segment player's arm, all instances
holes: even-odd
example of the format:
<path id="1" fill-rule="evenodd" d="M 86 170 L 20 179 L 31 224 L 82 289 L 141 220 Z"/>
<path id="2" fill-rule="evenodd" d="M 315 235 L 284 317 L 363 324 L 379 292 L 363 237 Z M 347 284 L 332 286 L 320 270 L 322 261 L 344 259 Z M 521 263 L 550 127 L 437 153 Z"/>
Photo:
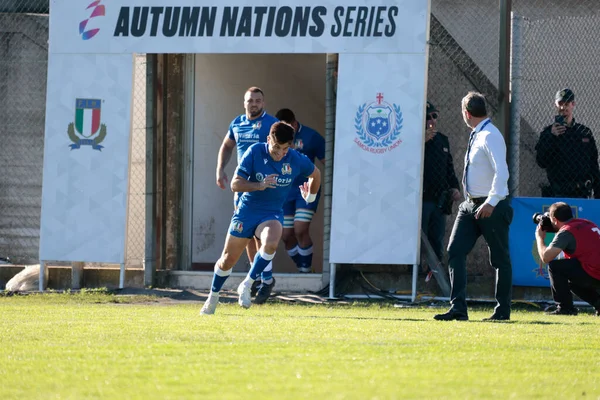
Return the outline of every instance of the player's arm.
<path id="1" fill-rule="evenodd" d="M 308 181 L 303 184 L 300 188 L 301 194 L 305 201 L 308 203 L 315 201 L 318 192 L 320 188 L 321 180 L 321 174 L 319 169 L 315 165 L 313 171 L 308 177 Z"/>
<path id="2" fill-rule="evenodd" d="M 251 182 L 249 178 L 255 174 L 254 161 L 254 152 L 257 147 L 254 145 L 249 148 L 244 154 L 234 174 L 231 184 L 231 190 L 234 192 L 246 192 L 261 191 L 267 189 L 276 188 L 278 174 L 272 174 L 267 176 L 260 182 Z"/>
<path id="3" fill-rule="evenodd" d="M 562 231 L 557 234 L 556 235 L 550 245 L 546 246 L 545 241 L 546 232 L 542 230 L 541 225 L 538 225 L 536 229 L 536 243 L 539 256 L 543 263 L 548 263 L 553 260 L 568 246 L 569 242 L 573 242 L 575 238 L 570 232 Z"/>
<path id="4" fill-rule="evenodd" d="M 228 180 L 224 170 L 230 159 L 234 149 L 237 143 L 227 135 L 226 135 L 219 150 L 216 171 L 216 183 L 221 189 L 225 189 L 226 184 Z"/>
<path id="5" fill-rule="evenodd" d="M 271 189 L 276 187 L 277 180 L 278 174 L 269 175 L 259 182 L 252 182 L 248 180 L 244 177 L 236 173 L 231 183 L 231 190 L 234 192 L 244 192 L 261 191 L 267 189 Z"/>

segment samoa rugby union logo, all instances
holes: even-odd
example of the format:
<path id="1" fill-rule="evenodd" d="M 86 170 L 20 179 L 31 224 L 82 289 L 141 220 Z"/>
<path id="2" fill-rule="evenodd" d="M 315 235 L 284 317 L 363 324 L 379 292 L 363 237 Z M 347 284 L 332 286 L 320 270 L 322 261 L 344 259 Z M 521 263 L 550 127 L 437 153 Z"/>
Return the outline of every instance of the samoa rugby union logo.
<path id="1" fill-rule="evenodd" d="M 355 143 L 364 150 L 372 153 L 381 154 L 392 150 L 398 146 L 403 141 L 399 138 L 401 133 L 403 125 L 403 116 L 399 105 L 383 101 L 384 97 L 382 92 L 376 95 L 376 101 L 371 103 L 365 103 L 359 106 L 355 118 L 355 124 L 356 134 Z"/>

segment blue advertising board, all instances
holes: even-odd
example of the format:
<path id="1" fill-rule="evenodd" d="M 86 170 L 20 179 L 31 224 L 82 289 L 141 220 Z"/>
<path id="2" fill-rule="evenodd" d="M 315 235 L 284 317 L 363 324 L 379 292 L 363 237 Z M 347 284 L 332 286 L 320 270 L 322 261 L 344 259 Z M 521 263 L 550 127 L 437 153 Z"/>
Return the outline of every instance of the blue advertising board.
<path id="1" fill-rule="evenodd" d="M 557 198 L 523 198 L 515 197 L 511 202 L 514 212 L 513 220 L 510 227 L 509 242 L 510 253 L 513 269 L 513 286 L 550 287 L 547 265 L 540 260 L 537 250 L 535 238 L 535 225 L 532 219 L 533 213 L 545 213 L 552 203 L 563 201 L 572 206 L 574 217 L 587 219 L 600 224 L 600 201 L 589 199 Z M 552 241 L 554 233 L 547 233 L 545 241 L 547 245 Z"/>

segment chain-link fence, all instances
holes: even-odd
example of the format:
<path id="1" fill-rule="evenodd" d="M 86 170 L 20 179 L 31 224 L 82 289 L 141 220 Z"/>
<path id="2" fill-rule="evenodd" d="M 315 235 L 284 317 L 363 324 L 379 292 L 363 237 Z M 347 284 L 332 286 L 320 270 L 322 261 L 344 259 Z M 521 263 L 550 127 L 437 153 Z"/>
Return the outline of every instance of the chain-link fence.
<path id="1" fill-rule="evenodd" d="M 29 264 L 38 263 L 43 161 L 48 50 L 48 3 L 43 1 L 24 0 L 9 2 L 0 2 L 0 167 L 2 172 L 0 176 L 0 257 L 8 257 L 13 264 Z M 141 267 L 145 249 L 146 195 L 146 55 L 137 55 L 135 59 L 134 72 L 130 177 L 128 209 L 126 256 L 127 267 Z"/>
<path id="2" fill-rule="evenodd" d="M 517 156 L 511 167 L 511 175 L 515 178 L 513 194 L 520 196 L 541 196 L 543 187 L 553 189 L 548 179 L 548 169 L 539 167 L 537 146 L 542 130 L 553 122 L 557 113 L 553 98 L 558 90 L 568 87 L 576 94 L 575 121 L 589 127 L 594 135 L 588 139 L 558 147 L 562 153 L 551 153 L 550 162 L 570 165 L 578 175 L 563 177 L 569 183 L 583 185 L 589 180 L 583 147 L 593 147 L 600 124 L 595 108 L 600 96 L 595 89 L 596 45 L 600 37 L 599 4 L 592 0 L 512 0 L 514 17 L 512 99 L 515 106 L 511 152 Z M 13 6 L 6 8 L 0 1 L 0 164 L 3 168 L 0 180 L 0 256 L 7 256 L 17 263 L 37 263 L 38 254 L 48 40 L 47 2 L 21 1 L 8 2 Z M 469 130 L 463 122 L 460 110 L 460 100 L 470 90 L 480 91 L 487 96 L 492 117 L 496 117 L 498 106 L 499 42 L 500 12 L 497 1 L 459 0 L 431 0 L 431 11 L 428 84 L 428 98 L 438 110 L 437 129 L 448 137 L 448 147 L 438 149 L 452 156 L 455 175 L 461 181 Z M 135 59 L 132 142 L 127 237 L 127 267 L 141 267 L 146 244 L 146 127 L 146 56 L 138 54 Z M 487 249 L 481 240 L 470 256 L 471 273 L 482 278 L 486 285 L 492 282 L 493 270 L 487 266 Z M 447 243 L 456 207 L 455 202 L 444 230 L 444 243 Z M 588 164 L 598 163 L 592 158 Z"/>
<path id="3" fill-rule="evenodd" d="M 132 121 L 132 130 L 130 158 L 129 185 L 128 210 L 127 233 L 126 262 L 128 267 L 142 267 L 145 254 L 146 230 L 146 191 L 147 149 L 146 145 L 147 129 L 147 100 L 146 96 L 147 78 L 147 60 L 145 54 L 136 54 L 134 58 L 133 98 Z"/>
<path id="4" fill-rule="evenodd" d="M 598 156 L 595 144 L 599 138 L 600 118 L 595 106 L 600 103 L 600 94 L 597 89 L 597 75 L 598 53 L 594 50 L 600 40 L 600 3 L 592 0 L 577 1 L 515 0 L 513 5 L 514 19 L 513 79 L 515 83 L 512 98 L 517 105 L 515 122 L 515 142 L 520 144 L 513 149 L 518 152 L 518 163 L 513 169 L 518 177 L 513 194 L 524 197 L 588 197 L 593 189 L 600 198 L 600 173 L 598 169 Z M 555 93 L 566 88 L 571 89 L 575 96 L 575 106 L 565 105 L 562 111 L 555 106 Z M 551 132 L 550 127 L 558 116 L 559 125 L 568 124 Z M 574 117 L 574 125 L 570 120 L 571 110 Z M 567 91 L 564 97 L 571 97 Z"/>
<path id="5" fill-rule="evenodd" d="M 507 139 L 511 180 L 511 195 L 523 197 L 585 197 L 594 192 L 600 192 L 600 177 L 596 147 L 600 118 L 594 107 L 600 99 L 596 86 L 597 44 L 600 38 L 600 4 L 592 0 L 512 0 L 511 100 L 513 104 L 511 127 L 504 133 Z M 426 169 L 429 157 L 429 169 L 444 170 L 445 148 L 452 154 L 456 176 L 462 178 L 469 131 L 462 118 L 460 104 L 462 98 L 470 89 L 484 93 L 489 103 L 489 113 L 495 122 L 498 111 L 498 93 L 500 26 L 499 2 L 432 0 L 431 8 L 429 69 L 428 74 L 428 98 L 438 110 L 437 130 L 448 136 L 448 146 L 426 145 Z M 563 88 L 571 88 L 576 98 L 574 110 L 575 122 L 590 128 L 591 132 L 578 125 L 554 132 L 541 133 L 555 121 L 556 115 L 569 113 L 559 111 L 555 105 L 555 94 Z M 488 251 L 482 239 L 469 256 L 469 279 L 492 289 L 495 271 L 488 266 Z M 443 247 L 448 241 L 457 208 L 455 202 L 452 214 L 445 218 Z M 436 226 L 429 225 L 430 240 L 435 243 Z"/>
<path id="6" fill-rule="evenodd" d="M 444 263 L 447 257 L 445 250 L 462 195 L 452 198 L 452 188 L 459 189 L 461 194 L 465 152 L 467 148 L 470 129 L 466 126 L 461 113 L 461 100 L 470 91 L 482 92 L 489 101 L 489 113 L 494 119 L 498 110 L 499 32 L 499 13 L 498 2 L 480 2 L 476 0 L 453 1 L 447 0 L 432 0 L 431 7 L 428 88 L 427 97 L 434 107 L 438 118 L 431 122 L 440 134 L 425 142 L 424 201 L 422 213 L 423 229 L 436 256 Z M 492 288 L 494 272 L 487 263 L 488 256 L 485 242 L 481 239 L 469 257 L 469 289 L 480 293 Z M 442 294 L 433 280 L 428 283 L 419 279 L 419 292 L 430 291 Z M 431 254 L 424 253 L 421 258 L 424 264 L 433 270 Z M 450 214 L 444 214 L 439 207 L 445 203 Z M 445 196 L 439 196 L 443 191 Z M 428 247 L 422 246 L 423 251 Z"/>
<path id="7" fill-rule="evenodd" d="M 18 9 L 10 13 L 0 11 L 0 210 L 0 256 L 9 257 L 12 263 L 26 264 L 37 262 L 38 256 L 39 236 L 45 115 L 48 40 L 48 15 L 20 14 Z"/>

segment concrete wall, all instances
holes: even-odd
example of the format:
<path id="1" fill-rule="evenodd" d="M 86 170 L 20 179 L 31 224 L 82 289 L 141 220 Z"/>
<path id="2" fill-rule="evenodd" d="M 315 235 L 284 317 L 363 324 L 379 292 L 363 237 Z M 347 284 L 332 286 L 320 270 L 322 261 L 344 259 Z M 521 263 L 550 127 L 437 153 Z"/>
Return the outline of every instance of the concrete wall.
<path id="1" fill-rule="evenodd" d="M 260 86 L 265 93 L 266 111 L 273 114 L 282 107 L 292 108 L 300 122 L 323 133 L 325 121 L 325 55 L 257 55 L 196 55 L 196 66 L 194 152 L 193 232 L 192 245 L 192 261 L 209 269 L 220 256 L 233 208 L 233 194 L 229 189 L 224 191 L 217 187 L 215 181 L 215 170 L 218 151 L 232 119 L 243 112 L 243 97 L 246 89 L 251 86 Z M 323 217 L 321 204 L 310 228 L 314 243 L 314 266 L 317 271 L 322 271 L 322 245 Z M 280 244 L 274 263 L 276 272 L 295 272 L 295 267 Z M 244 254 L 235 267 L 235 271 L 247 270 L 247 258 Z M 237 163 L 235 152 L 226 171 L 230 179 Z"/>

